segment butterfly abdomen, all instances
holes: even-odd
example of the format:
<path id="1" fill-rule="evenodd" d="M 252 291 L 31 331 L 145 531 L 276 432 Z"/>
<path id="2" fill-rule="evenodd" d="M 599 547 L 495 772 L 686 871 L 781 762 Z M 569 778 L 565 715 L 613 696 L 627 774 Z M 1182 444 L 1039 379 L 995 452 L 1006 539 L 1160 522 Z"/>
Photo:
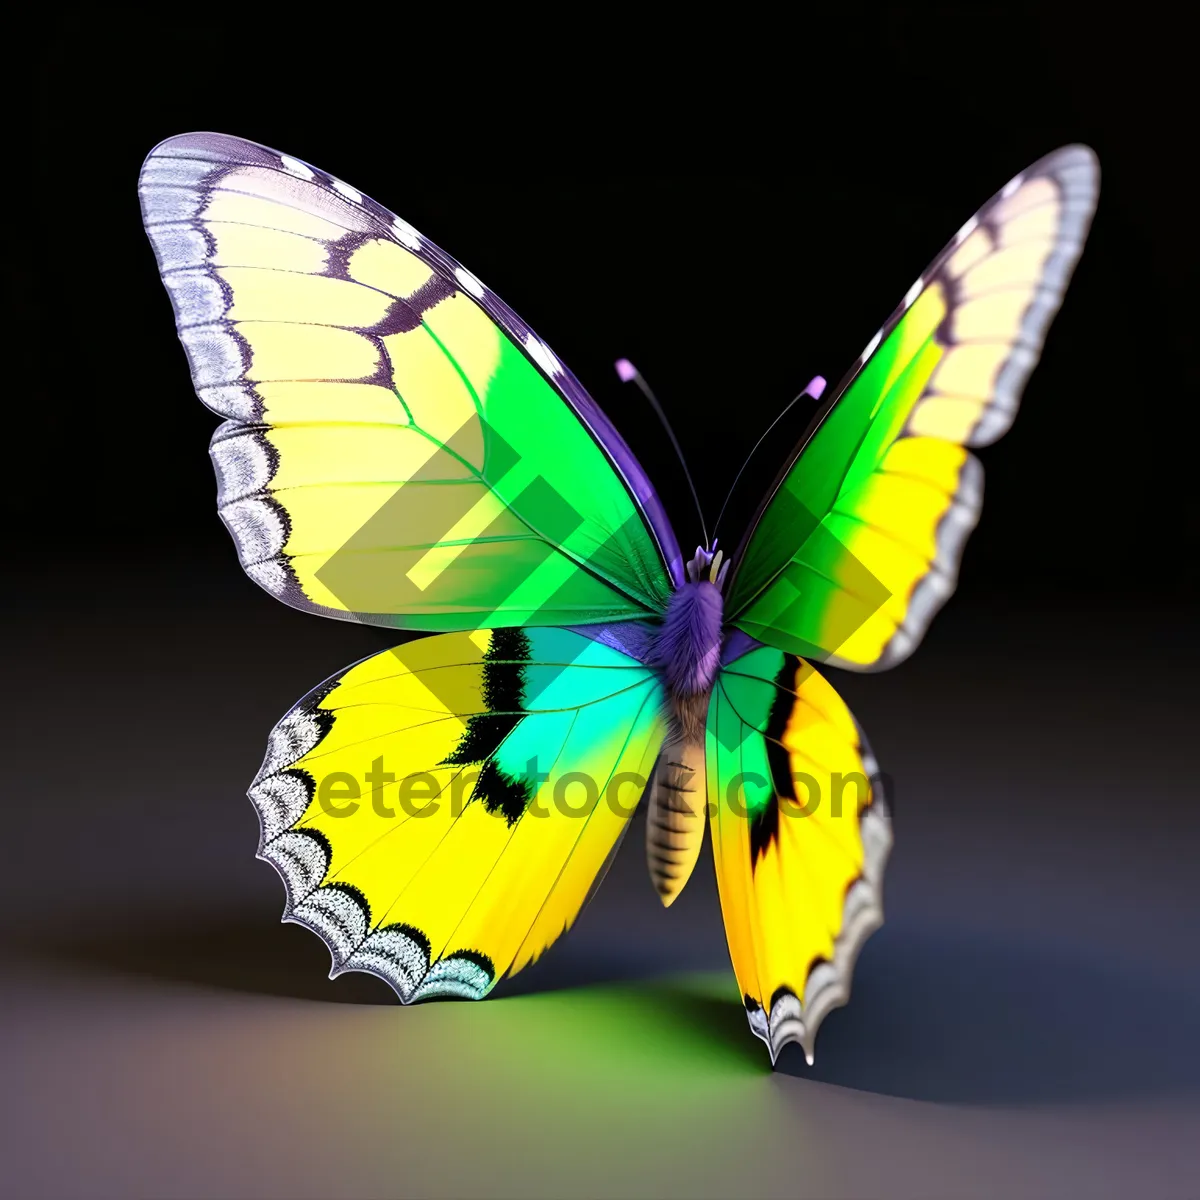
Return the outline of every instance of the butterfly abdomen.
<path id="1" fill-rule="evenodd" d="M 647 808 L 647 860 L 652 882 L 664 905 L 669 906 L 685 885 L 697 861 L 705 827 L 706 783 L 703 738 L 692 740 L 669 741 L 662 749 L 652 778 Z"/>

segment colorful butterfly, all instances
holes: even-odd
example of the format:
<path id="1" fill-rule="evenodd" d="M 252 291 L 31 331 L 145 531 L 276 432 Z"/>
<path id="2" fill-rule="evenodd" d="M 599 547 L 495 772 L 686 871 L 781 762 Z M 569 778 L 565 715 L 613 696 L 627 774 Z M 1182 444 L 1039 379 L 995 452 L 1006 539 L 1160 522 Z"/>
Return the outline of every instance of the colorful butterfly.
<path id="1" fill-rule="evenodd" d="M 412 227 L 349 185 L 297 159 L 234 137 L 204 133 L 170 138 L 151 152 L 140 175 L 141 207 L 201 401 L 225 419 L 211 439 L 222 515 L 249 576 L 288 605 L 326 616 L 433 634 L 361 661 L 309 693 L 277 726 L 250 794 L 262 822 L 259 855 L 277 867 L 288 891 L 284 918 L 316 931 L 332 952 L 332 976 L 358 969 L 386 979 L 405 1003 L 439 996 L 479 997 L 535 959 L 571 925 L 605 871 L 644 791 L 650 875 L 665 905 L 685 886 L 709 823 L 728 944 L 751 1028 L 775 1056 L 791 1040 L 809 1055 L 823 1016 L 847 1000 L 856 953 L 881 920 L 881 880 L 892 840 L 887 800 L 863 733 L 813 660 L 856 671 L 884 670 L 907 658 L 954 587 L 961 550 L 981 507 L 982 468 L 968 450 L 1006 432 L 1081 250 L 1098 196 L 1098 162 L 1085 146 L 1058 149 L 1013 180 L 959 231 L 868 345 L 791 455 L 734 555 L 705 545 L 686 564 L 653 486 L 613 426 L 544 342 L 490 290 Z"/>

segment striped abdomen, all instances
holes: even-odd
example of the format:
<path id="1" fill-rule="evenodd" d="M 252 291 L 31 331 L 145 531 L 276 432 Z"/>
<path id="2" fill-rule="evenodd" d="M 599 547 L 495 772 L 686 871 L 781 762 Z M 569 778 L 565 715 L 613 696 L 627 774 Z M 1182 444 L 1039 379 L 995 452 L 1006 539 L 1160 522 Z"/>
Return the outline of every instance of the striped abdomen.
<path id="1" fill-rule="evenodd" d="M 704 835 L 707 803 L 705 766 L 704 723 L 708 700 L 706 695 L 675 699 L 675 719 L 672 723 L 672 732 L 659 756 L 647 797 L 647 860 L 652 881 L 664 905 L 670 906 L 689 878 L 697 860 Z"/>

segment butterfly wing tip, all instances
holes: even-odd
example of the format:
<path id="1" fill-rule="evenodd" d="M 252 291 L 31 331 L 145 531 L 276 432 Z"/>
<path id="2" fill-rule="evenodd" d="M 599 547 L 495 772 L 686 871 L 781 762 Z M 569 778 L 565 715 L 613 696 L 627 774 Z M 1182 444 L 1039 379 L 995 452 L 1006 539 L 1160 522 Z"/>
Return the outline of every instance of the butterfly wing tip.
<path id="1" fill-rule="evenodd" d="M 807 1066 L 811 1068 L 814 1064 L 815 1058 L 812 1040 L 809 1036 L 798 1037 L 794 1035 L 781 1040 L 772 1052 L 772 1066 L 775 1067 L 779 1055 L 788 1043 L 793 1042 L 800 1046 L 805 1058 Z"/>
<path id="2" fill-rule="evenodd" d="M 751 1030 L 767 1047 L 773 1071 L 778 1068 L 778 1059 L 785 1046 L 794 1042 L 800 1046 L 810 1067 L 814 1064 L 814 1048 L 816 1033 L 825 1012 L 820 1012 L 814 1020 L 805 1020 L 805 1008 L 791 989 L 780 989 L 774 998 L 769 1017 L 761 1007 L 747 1005 L 746 1011 Z"/>
<path id="3" fill-rule="evenodd" d="M 768 1051 L 772 1071 L 779 1070 L 778 1060 L 785 1046 L 793 1041 L 801 1047 L 808 1067 L 813 1067 L 815 1061 L 813 1047 L 808 1039 L 793 1035 L 770 1041 L 763 1039 Z"/>

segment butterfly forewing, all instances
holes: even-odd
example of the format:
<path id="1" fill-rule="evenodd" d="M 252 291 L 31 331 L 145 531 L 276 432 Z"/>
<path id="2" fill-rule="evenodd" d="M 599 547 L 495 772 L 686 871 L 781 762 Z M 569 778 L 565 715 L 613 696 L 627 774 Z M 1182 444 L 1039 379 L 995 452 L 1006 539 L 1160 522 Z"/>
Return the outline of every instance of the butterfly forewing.
<path id="1" fill-rule="evenodd" d="M 354 188 L 290 156 L 223 134 L 190 134 L 165 141 L 145 160 L 140 183 L 142 209 L 201 400 L 227 420 L 212 438 L 221 516 L 233 534 L 246 572 L 272 594 L 301 609 L 382 625 L 425 630 L 596 622 L 652 616 L 665 602 L 678 553 L 653 490 L 615 431 L 548 347 L 483 285 L 410 227 Z"/>
<path id="2" fill-rule="evenodd" d="M 982 498 L 982 468 L 965 447 L 986 445 L 1007 430 L 1083 245 L 1098 195 L 1099 177 L 1095 156 L 1085 147 L 1071 145 L 1042 159 L 1013 180 L 972 218 L 925 272 L 831 397 L 822 418 L 801 444 L 744 543 L 731 585 L 727 611 L 735 625 L 764 643 L 853 670 L 878 670 L 897 664 L 916 648 L 933 616 L 953 591 L 964 542 L 977 521 Z"/>

